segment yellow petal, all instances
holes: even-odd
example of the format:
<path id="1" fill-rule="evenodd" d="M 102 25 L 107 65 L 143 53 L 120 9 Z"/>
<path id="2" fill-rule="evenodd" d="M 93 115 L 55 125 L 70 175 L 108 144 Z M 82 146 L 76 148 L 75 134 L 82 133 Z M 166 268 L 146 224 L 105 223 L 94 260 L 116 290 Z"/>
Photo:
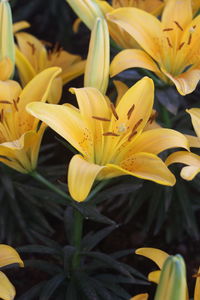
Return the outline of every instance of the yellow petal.
<path id="1" fill-rule="evenodd" d="M 198 276 L 196 279 L 196 281 L 194 293 L 194 300 L 200 300 L 200 277 Z M 200 273 L 200 267 L 197 273 L 199 275 Z"/>
<path id="2" fill-rule="evenodd" d="M 129 68 L 133 68 L 137 67 L 141 68 L 145 68 L 158 74 L 159 76 L 160 72 L 156 64 L 151 57 L 142 50 L 138 49 L 128 49 L 122 51 L 114 57 L 110 67 L 110 73 L 111 77 L 112 77 L 121 72 Z"/>
<path id="3" fill-rule="evenodd" d="M 165 75 L 170 78 L 170 79 L 175 85 L 178 91 L 181 95 L 186 95 L 193 92 L 195 89 L 200 79 L 200 69 L 199 67 L 197 68 L 192 68 L 185 72 L 175 77 L 176 76 L 173 76 L 163 69 L 162 70 Z"/>
<path id="4" fill-rule="evenodd" d="M 14 286 L 12 284 L 4 273 L 0 271 L 0 298 L 4 300 L 13 300 L 14 298 L 16 293 L 15 290 Z"/>
<path id="5" fill-rule="evenodd" d="M 113 80 L 113 82 L 117 91 L 117 98 L 115 102 L 116 107 L 119 103 L 119 102 L 123 96 L 127 91 L 128 90 L 128 86 L 124 83 L 120 81 L 116 80 Z"/>
<path id="6" fill-rule="evenodd" d="M 77 62 L 69 66 L 66 69 L 62 67 L 63 71 L 61 75 L 62 76 L 63 84 L 65 84 L 77 77 L 83 74 L 85 69 L 86 61 L 84 60 Z"/>
<path id="7" fill-rule="evenodd" d="M 35 101 L 46 101 L 50 91 L 51 85 L 54 79 L 61 73 L 61 69 L 57 67 L 54 67 L 46 69 L 35 76 L 25 87 L 20 95 L 20 100 L 18 104 L 21 111 L 28 103 Z"/>
<path id="8" fill-rule="evenodd" d="M 110 44 L 108 28 L 107 23 L 103 18 L 97 18 L 92 30 L 88 53 L 86 66 L 84 80 L 84 87 L 94 87 L 98 89 L 104 94 L 106 93 L 108 85 L 109 77 L 110 53 Z"/>
<path id="9" fill-rule="evenodd" d="M 159 41 L 162 34 L 162 30 L 160 21 L 155 17 L 148 13 L 142 10 L 136 8 L 132 8 L 120 8 L 115 10 L 107 15 L 108 19 L 113 22 L 117 24 L 130 34 L 148 54 L 150 54 L 155 60 L 159 60 L 160 56 L 160 46 Z"/>
<path id="10" fill-rule="evenodd" d="M 39 103 L 34 102 L 27 105 L 27 111 L 37 118 L 41 120 L 59 134 L 65 139 L 74 147 L 85 156 L 90 156 L 93 149 L 91 143 L 91 137 L 85 137 L 88 133 L 82 120 L 79 114 L 74 109 L 69 106 L 64 106 L 51 104 Z"/>
<path id="11" fill-rule="evenodd" d="M 189 114 L 190 114 L 193 126 L 196 133 L 199 138 L 200 138 L 200 109 L 198 108 L 194 108 L 186 110 Z"/>
<path id="12" fill-rule="evenodd" d="M 79 29 L 79 27 L 81 23 L 82 22 L 80 18 L 79 18 L 75 19 L 75 20 L 72 26 L 72 28 L 74 33 L 78 33 Z"/>
<path id="13" fill-rule="evenodd" d="M 61 76 L 60 76 L 56 78 L 55 78 L 52 83 L 49 93 L 48 98 L 48 102 L 53 104 L 57 104 L 60 100 L 62 95 L 62 85 L 63 85 Z"/>
<path id="14" fill-rule="evenodd" d="M 16 250 L 10 246 L 2 244 L 0 244 L 0 267 L 2 267 L 11 264 L 18 263 L 22 268 L 24 265 L 24 264 Z"/>
<path id="15" fill-rule="evenodd" d="M 148 298 L 148 294 L 140 294 L 138 295 L 137 295 L 131 298 L 130 300 L 147 300 Z"/>
<path id="16" fill-rule="evenodd" d="M 96 178 L 100 172 L 104 167 L 105 166 L 101 166 L 91 163 L 87 162 L 81 155 L 74 155 L 70 162 L 68 172 L 68 185 L 69 191 L 73 199 L 79 202 L 80 202 L 84 201 L 87 197 Z"/>
<path id="17" fill-rule="evenodd" d="M 121 175 L 131 175 L 139 178 L 148 180 L 153 181 L 157 183 L 169 186 L 173 186 L 175 184 L 176 180 L 174 176 L 169 170 L 161 159 L 155 155 L 148 153 L 136 153 L 126 159 L 120 163 L 120 165 L 109 164 L 105 165 L 111 169 L 111 170 L 115 170 L 118 171 L 118 177 L 120 171 Z"/>
<path id="18" fill-rule="evenodd" d="M 6 100 L 7 101 L 13 102 L 13 99 L 17 99 L 21 91 L 21 88 L 18 82 L 16 81 L 11 80 L 7 80 L 5 81 L 0 81 L 0 101 Z M 7 107 L 8 109 L 8 105 L 7 103 Z M 3 104 L 2 102 L 1 106 Z"/>
<path id="19" fill-rule="evenodd" d="M 15 33 L 22 30 L 22 29 L 26 29 L 30 27 L 31 26 L 30 23 L 29 23 L 26 21 L 18 21 L 20 22 L 15 22 L 13 25 L 13 33 Z"/>
<path id="20" fill-rule="evenodd" d="M 144 132 L 137 138 L 135 142 L 133 142 L 133 148 L 134 149 L 130 150 L 131 155 L 132 153 L 143 152 L 147 152 L 155 154 L 158 154 L 163 151 L 167 149 L 173 148 L 177 148 L 181 147 L 186 149 L 189 150 L 189 144 L 187 139 L 184 135 L 177 131 L 171 129 L 159 128 L 157 129 L 149 130 Z"/>
<path id="21" fill-rule="evenodd" d="M 13 71 L 13 64 L 11 60 L 7 57 L 3 58 L 0 62 L 0 80 L 5 81 L 3 80 L 8 80 L 10 77 Z"/>
<path id="22" fill-rule="evenodd" d="M 161 271 L 159 270 L 155 271 L 153 271 L 148 274 L 148 280 L 157 284 L 159 283 L 160 275 Z"/>
<path id="23" fill-rule="evenodd" d="M 189 145 L 191 147 L 193 147 L 200 148 L 200 138 L 195 136 L 187 135 L 184 136 L 188 139 Z"/>
<path id="24" fill-rule="evenodd" d="M 165 252 L 159 249 L 147 247 L 148 248 L 140 248 L 135 251 L 136 254 L 144 256 L 150 259 L 155 262 L 160 269 L 161 269 L 165 261 L 169 255 Z"/>

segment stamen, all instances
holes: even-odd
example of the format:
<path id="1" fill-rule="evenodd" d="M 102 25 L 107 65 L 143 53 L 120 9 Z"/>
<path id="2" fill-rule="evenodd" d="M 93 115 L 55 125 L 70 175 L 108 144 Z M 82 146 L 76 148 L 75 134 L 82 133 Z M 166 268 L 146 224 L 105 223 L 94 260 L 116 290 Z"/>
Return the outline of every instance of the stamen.
<path id="1" fill-rule="evenodd" d="M 176 21 L 174 21 L 174 22 L 181 31 L 183 31 L 183 29 L 180 24 Z"/>
<path id="2" fill-rule="evenodd" d="M 18 110 L 17 101 L 13 99 L 13 104 L 16 110 L 17 112 Z"/>
<path id="3" fill-rule="evenodd" d="M 114 106 L 113 103 L 110 103 L 110 107 L 112 111 L 113 114 L 118 121 L 119 118 L 116 111 Z"/>
<path id="4" fill-rule="evenodd" d="M 136 130 L 143 120 L 144 119 L 140 119 L 135 125 L 132 130 L 132 132 Z"/>
<path id="5" fill-rule="evenodd" d="M 129 143 L 133 137 L 137 134 L 137 131 L 132 131 L 132 132 L 128 138 Z"/>
<path id="6" fill-rule="evenodd" d="M 128 120 L 129 120 L 135 107 L 135 104 L 133 104 L 131 108 L 129 110 L 127 114 L 127 116 Z"/>
<path id="7" fill-rule="evenodd" d="M 186 42 L 183 42 L 179 45 L 178 50 L 182 50 L 181 49 L 185 43 Z"/>
<path id="8" fill-rule="evenodd" d="M 191 32 L 188 39 L 188 43 L 187 43 L 189 46 L 192 40 L 192 36 Z"/>
<path id="9" fill-rule="evenodd" d="M 168 37 L 166 37 L 169 47 L 173 48 L 172 47 L 172 45 Z"/>
<path id="10" fill-rule="evenodd" d="M 113 132 L 107 132 L 102 134 L 104 135 L 102 136 L 119 136 L 119 135 Z"/>
<path id="11" fill-rule="evenodd" d="M 190 26 L 189 33 L 193 33 L 195 31 L 196 25 L 195 25 L 191 27 Z"/>
<path id="12" fill-rule="evenodd" d="M 154 114 L 153 112 L 148 121 L 151 125 L 153 121 L 157 118 L 158 114 L 157 110 Z"/>
<path id="13" fill-rule="evenodd" d="M 5 104 L 13 104 L 9 101 L 5 100 L 1 100 L 0 103 Z"/>
<path id="14" fill-rule="evenodd" d="M 172 28 L 166 28 L 162 30 L 165 32 L 166 31 L 172 31 L 174 29 Z"/>
<path id="15" fill-rule="evenodd" d="M 17 97 L 16 102 L 17 103 L 19 103 L 20 99 L 20 97 Z"/>
<path id="16" fill-rule="evenodd" d="M 109 121 L 111 120 L 109 119 L 100 117 L 94 116 L 91 117 L 97 120 L 104 121 L 110 122 Z"/>
<path id="17" fill-rule="evenodd" d="M 36 48 L 34 44 L 28 41 L 27 40 L 27 44 L 31 47 L 32 51 L 32 54 L 33 56 L 36 50 Z"/>
<path id="18" fill-rule="evenodd" d="M 3 123 L 4 115 L 4 110 L 2 109 L 0 113 L 0 122 Z"/>
<path id="19" fill-rule="evenodd" d="M 193 274 L 192 277 L 195 278 L 200 277 L 200 273 L 196 273 L 198 274 Z"/>

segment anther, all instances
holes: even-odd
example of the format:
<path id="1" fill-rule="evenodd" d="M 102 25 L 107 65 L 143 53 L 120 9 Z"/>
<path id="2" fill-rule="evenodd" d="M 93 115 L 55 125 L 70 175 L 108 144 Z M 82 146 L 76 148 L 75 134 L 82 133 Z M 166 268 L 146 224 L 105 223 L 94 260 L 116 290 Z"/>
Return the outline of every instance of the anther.
<path id="1" fill-rule="evenodd" d="M 4 110 L 2 109 L 0 113 L 0 122 L 3 123 L 4 115 Z"/>
<path id="2" fill-rule="evenodd" d="M 17 112 L 18 110 L 17 101 L 13 99 L 13 104 L 16 110 Z"/>
<path id="3" fill-rule="evenodd" d="M 181 49 L 185 43 L 186 42 L 183 42 L 179 45 L 178 50 L 182 50 Z"/>
<path id="4" fill-rule="evenodd" d="M 36 50 L 35 45 L 32 43 L 28 41 L 27 40 L 27 44 L 31 47 L 32 51 L 32 54 L 33 56 Z"/>
<path id="5" fill-rule="evenodd" d="M 181 31 L 183 31 L 183 29 L 180 24 L 176 21 L 174 21 L 174 22 Z"/>
<path id="6" fill-rule="evenodd" d="M 1 100 L 0 103 L 5 104 L 13 104 L 9 101 L 5 100 Z"/>
<path id="7" fill-rule="evenodd" d="M 113 132 L 107 132 L 102 134 L 104 135 L 102 136 L 119 136 L 119 135 Z"/>
<path id="8" fill-rule="evenodd" d="M 20 99 L 20 97 L 17 97 L 16 102 L 17 103 L 19 103 Z"/>
<path id="9" fill-rule="evenodd" d="M 169 47 L 171 47 L 172 49 L 172 45 L 169 38 L 167 37 L 166 37 Z"/>
<path id="10" fill-rule="evenodd" d="M 98 120 L 102 121 L 106 121 L 109 122 L 111 120 L 109 119 L 95 116 L 92 116 L 92 118 Z"/>
<path id="11" fill-rule="evenodd" d="M 151 125 L 153 121 L 157 118 L 158 114 L 158 112 L 156 111 L 152 113 L 148 121 Z"/>
<path id="12" fill-rule="evenodd" d="M 135 107 L 135 104 L 133 104 L 131 108 L 129 110 L 127 114 L 127 116 L 128 120 L 129 120 Z"/>
<path id="13" fill-rule="evenodd" d="M 114 106 L 113 103 L 110 103 L 110 107 L 112 111 L 113 114 L 118 121 L 119 118 L 116 111 Z"/>
<path id="14" fill-rule="evenodd" d="M 143 120 L 144 119 L 140 119 L 135 125 L 132 130 L 133 131 L 135 131 L 141 123 Z"/>
<path id="15" fill-rule="evenodd" d="M 192 40 L 192 36 L 191 32 L 188 39 L 188 43 L 187 43 L 189 46 Z"/>
<path id="16" fill-rule="evenodd" d="M 168 31 L 172 31 L 174 29 L 172 28 L 166 28 L 162 30 L 164 31 L 162 32 Z"/>
<path id="17" fill-rule="evenodd" d="M 129 143 L 133 137 L 137 134 L 137 131 L 131 131 L 133 132 L 129 135 L 128 139 Z"/>

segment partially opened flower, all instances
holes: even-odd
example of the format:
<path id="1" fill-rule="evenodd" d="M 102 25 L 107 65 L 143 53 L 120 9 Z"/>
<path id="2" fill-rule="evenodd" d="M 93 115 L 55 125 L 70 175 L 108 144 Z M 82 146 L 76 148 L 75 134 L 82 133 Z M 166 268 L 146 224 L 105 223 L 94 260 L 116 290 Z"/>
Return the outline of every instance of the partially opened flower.
<path id="1" fill-rule="evenodd" d="M 68 82 L 84 73 L 85 65 L 85 61 L 81 60 L 80 56 L 71 54 L 56 45 L 52 50 L 47 51 L 46 47 L 42 42 L 32 35 L 24 32 L 20 32 L 15 34 L 17 40 L 18 46 L 16 46 L 16 64 L 18 69 L 21 82 L 23 86 L 29 82 L 34 76 L 43 70 L 50 67 L 57 66 L 61 68 L 62 72 L 59 77 L 55 79 L 49 96 L 48 101 L 52 103 L 57 103 L 60 99 L 62 91 L 62 85 L 68 83 Z"/>
<path id="2" fill-rule="evenodd" d="M 69 164 L 68 179 L 69 192 L 74 199 L 78 201 L 84 201 L 89 193 L 95 179 L 102 179 L 114 177 L 122 175 L 130 175 L 145 179 L 151 180 L 158 183 L 171 186 L 175 184 L 175 178 L 157 154 L 166 149 L 174 147 L 188 147 L 186 138 L 181 134 L 173 130 L 160 128 L 142 132 L 144 128 L 151 120 L 151 116 L 153 103 L 154 91 L 153 81 L 150 78 L 146 77 L 139 81 L 127 91 L 121 99 L 116 107 L 95 88 L 88 88 L 72 89 L 77 98 L 79 109 L 69 104 L 60 106 L 58 105 L 38 103 L 31 103 L 26 107 L 30 113 L 44 122 L 57 132 L 82 154 L 74 155 Z"/>
<path id="3" fill-rule="evenodd" d="M 183 151 L 180 151 L 173 153 L 167 158 L 166 163 L 168 166 L 174 163 L 182 163 L 188 166 L 183 167 L 180 174 L 183 179 L 188 180 L 193 180 L 196 175 L 200 172 L 200 156 L 194 153 L 190 152 Z M 193 147 L 200 148 L 200 109 L 198 108 L 192 108 L 192 109 L 185 110 L 190 114 L 192 121 L 193 126 L 195 131 L 197 135 L 197 137 L 186 135 L 189 141 L 190 147 Z"/>
<path id="4" fill-rule="evenodd" d="M 16 250 L 11 247 L 7 245 L 0 244 L 0 268 L 12 264 L 19 264 L 20 268 L 24 266 L 24 264 Z M 4 300 L 13 300 L 15 296 L 16 292 L 14 287 L 7 277 L 4 273 L 0 271 L 0 298 Z"/>
<path id="5" fill-rule="evenodd" d="M 45 125 L 38 126 L 39 121 L 27 113 L 25 109 L 27 104 L 33 101 L 46 101 L 53 81 L 56 76 L 58 76 L 61 70 L 55 67 L 44 70 L 36 76 L 25 86 L 23 90 L 17 82 L 12 80 L 0 81 L 0 161 L 12 168 L 13 168 L 20 172 L 25 173 L 33 171 L 36 167 L 37 163 L 38 154 L 42 137 L 45 129 Z"/>
<path id="6" fill-rule="evenodd" d="M 194 91 L 200 78 L 200 64 L 199 45 L 200 23 L 200 15 L 192 20 L 192 9 L 191 0 L 168 0 L 163 11 L 161 21 L 154 16 L 142 10 L 135 8 L 119 8 L 107 15 L 110 21 L 119 26 L 133 37 L 141 47 L 143 49 L 130 49 L 124 50 L 117 55 L 111 64 L 111 75 L 113 76 L 128 68 L 136 67 L 145 68 L 155 73 L 160 79 L 169 84 L 175 84 L 178 91 L 183 95 L 188 94 Z"/>

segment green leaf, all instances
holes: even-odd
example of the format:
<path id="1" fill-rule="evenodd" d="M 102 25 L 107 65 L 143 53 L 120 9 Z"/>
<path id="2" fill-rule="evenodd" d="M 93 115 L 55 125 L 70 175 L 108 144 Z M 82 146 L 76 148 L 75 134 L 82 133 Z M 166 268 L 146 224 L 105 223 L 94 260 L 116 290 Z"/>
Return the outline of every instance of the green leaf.
<path id="1" fill-rule="evenodd" d="M 59 274 L 50 279 L 43 287 L 40 295 L 39 300 L 46 300 L 50 299 L 50 298 L 56 290 L 62 283 L 66 278 L 66 275 L 62 273 L 60 274 Z"/>

